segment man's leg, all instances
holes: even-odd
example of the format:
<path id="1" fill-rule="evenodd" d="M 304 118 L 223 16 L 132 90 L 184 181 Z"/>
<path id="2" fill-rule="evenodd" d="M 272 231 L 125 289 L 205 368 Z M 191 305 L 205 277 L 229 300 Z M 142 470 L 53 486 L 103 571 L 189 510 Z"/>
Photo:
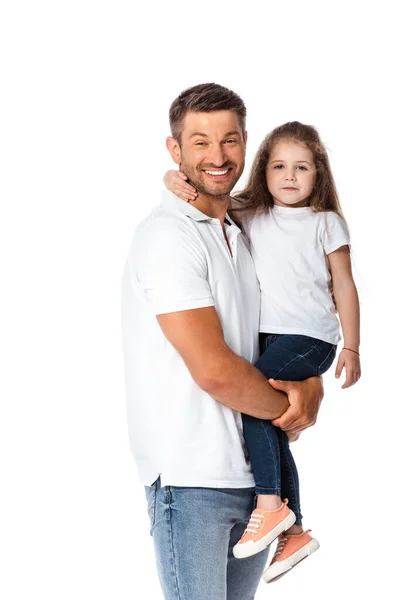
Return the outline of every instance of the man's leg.
<path id="1" fill-rule="evenodd" d="M 232 547 L 240 538 L 253 508 L 254 490 L 250 488 L 244 489 L 212 489 L 208 488 L 160 487 L 159 480 L 150 488 L 146 488 L 152 525 L 151 532 L 154 539 L 158 572 L 165 600 L 252 600 L 266 562 L 266 551 L 256 557 L 240 560 L 233 558 Z"/>
<path id="2" fill-rule="evenodd" d="M 248 521 L 248 516 L 246 522 L 238 524 L 231 529 L 231 538 L 229 546 L 228 561 L 227 584 L 227 600 L 253 600 L 267 562 L 269 548 L 253 556 L 242 559 L 237 559 L 233 557 L 232 550 L 233 546 L 238 543 L 243 533 Z M 253 507 L 253 500 L 250 507 L 250 513 Z"/>

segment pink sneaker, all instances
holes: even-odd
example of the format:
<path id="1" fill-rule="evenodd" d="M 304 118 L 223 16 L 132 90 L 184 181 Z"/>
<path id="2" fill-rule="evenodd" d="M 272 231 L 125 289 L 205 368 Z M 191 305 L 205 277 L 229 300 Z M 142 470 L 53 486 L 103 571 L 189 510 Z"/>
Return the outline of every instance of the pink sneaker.
<path id="1" fill-rule="evenodd" d="M 308 530 L 297 535 L 284 533 L 279 536 L 278 543 L 274 556 L 268 568 L 264 571 L 263 578 L 266 583 L 271 582 L 293 568 L 297 564 L 302 560 L 314 552 L 319 548 L 319 542 L 308 534 L 312 530 Z"/>
<path id="2" fill-rule="evenodd" d="M 267 510 L 255 509 L 252 514 L 246 529 L 242 536 L 241 540 L 233 547 L 233 555 L 237 558 L 245 558 L 261 552 L 266 548 L 277 538 L 279 534 L 288 529 L 296 520 L 295 514 L 287 507 L 288 500 L 286 498 L 279 508 L 274 510 Z"/>

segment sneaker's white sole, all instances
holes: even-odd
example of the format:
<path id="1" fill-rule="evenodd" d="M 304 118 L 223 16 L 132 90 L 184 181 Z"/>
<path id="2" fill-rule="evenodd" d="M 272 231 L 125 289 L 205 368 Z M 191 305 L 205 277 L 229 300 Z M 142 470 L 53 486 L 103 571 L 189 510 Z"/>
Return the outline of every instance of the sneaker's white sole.
<path id="1" fill-rule="evenodd" d="M 263 580 L 267 583 L 278 578 L 290 570 L 302 560 L 314 552 L 319 548 L 319 542 L 314 539 L 285 560 L 279 562 L 277 561 L 265 570 L 263 576 Z"/>
<path id="2" fill-rule="evenodd" d="M 296 515 L 290 510 L 290 514 L 265 536 L 255 542 L 251 540 L 242 544 L 238 543 L 233 548 L 233 553 L 234 557 L 240 559 L 252 556 L 266 549 L 280 534 L 288 529 L 296 522 Z"/>

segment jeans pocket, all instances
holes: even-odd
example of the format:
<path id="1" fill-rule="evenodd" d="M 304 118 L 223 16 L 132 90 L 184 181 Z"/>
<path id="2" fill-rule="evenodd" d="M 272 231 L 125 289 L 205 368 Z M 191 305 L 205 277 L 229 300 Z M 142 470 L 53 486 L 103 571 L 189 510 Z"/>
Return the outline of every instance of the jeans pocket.
<path id="1" fill-rule="evenodd" d="M 268 347 L 273 343 L 274 343 L 279 336 L 278 334 L 272 334 L 261 332 L 259 334 L 259 342 L 260 354 L 263 354 Z"/>
<path id="2" fill-rule="evenodd" d="M 336 348 L 337 348 L 334 344 L 332 347 L 324 359 L 323 359 L 318 368 L 318 375 L 321 376 L 328 371 L 328 370 L 331 366 L 335 358 L 336 352 Z"/>

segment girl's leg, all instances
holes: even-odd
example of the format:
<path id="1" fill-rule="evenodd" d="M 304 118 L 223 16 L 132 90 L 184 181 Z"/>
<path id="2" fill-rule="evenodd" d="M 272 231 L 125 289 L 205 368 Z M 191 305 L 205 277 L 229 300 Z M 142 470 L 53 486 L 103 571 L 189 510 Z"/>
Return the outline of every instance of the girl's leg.
<path id="1" fill-rule="evenodd" d="M 285 432 L 278 428 L 277 429 L 277 435 L 279 440 L 281 467 L 281 489 L 282 497 L 289 499 L 288 505 L 295 514 L 296 516 L 295 526 L 300 526 L 300 530 L 295 528 L 296 527 L 291 528 L 293 532 L 301 531 L 302 521 L 302 516 L 300 506 L 299 479 L 295 462 L 292 454 L 290 450 L 288 438 Z"/>
<path id="2" fill-rule="evenodd" d="M 320 376 L 329 369 L 335 357 L 336 347 L 328 343 L 307 336 L 295 335 L 280 335 L 274 337 L 272 348 L 275 357 L 279 357 L 278 366 L 273 377 L 277 379 L 292 381 L 301 381 L 313 376 Z M 295 462 L 290 449 L 286 433 L 280 429 L 276 428 L 280 452 L 281 482 L 281 495 L 289 499 L 289 506 L 296 516 L 295 524 L 290 530 L 291 534 L 301 532 L 302 517 L 300 503 L 299 478 Z M 268 371 L 270 366 L 270 355 L 263 353 L 256 366 L 260 363 L 262 371 Z"/>
<path id="3" fill-rule="evenodd" d="M 260 345 L 262 353 L 255 366 L 267 377 L 292 381 L 301 381 L 313 376 L 319 376 L 331 366 L 335 356 L 335 346 L 307 336 L 295 335 L 272 335 L 260 334 Z M 268 421 L 259 421 L 269 439 L 268 448 L 272 445 L 275 452 L 277 444 L 279 451 L 279 461 L 274 454 L 273 464 L 269 467 L 265 467 L 266 462 L 270 463 L 270 454 L 262 456 L 261 444 L 259 435 L 257 451 L 255 457 L 256 465 L 254 469 L 252 454 L 249 449 L 250 457 L 260 495 L 269 492 L 262 491 L 266 486 L 267 477 L 272 468 L 274 475 L 274 482 L 281 485 L 275 485 L 276 489 L 280 487 L 280 496 L 289 498 L 289 506 L 296 516 L 296 525 L 301 525 L 302 518 L 300 506 L 299 480 L 296 467 L 285 432 L 275 427 Z M 274 472 L 275 464 L 279 464 L 280 470 L 278 475 Z M 260 466 L 261 461 L 264 461 L 264 467 Z"/>
<path id="4" fill-rule="evenodd" d="M 249 455 L 255 480 L 255 491 L 257 496 L 272 496 L 270 509 L 277 508 L 281 503 L 280 499 L 281 495 L 281 477 L 280 450 L 278 437 L 276 429 L 269 420 L 261 420 L 245 414 L 242 415 L 244 437 Z M 263 507 L 259 506 L 259 508 L 269 508 L 264 505 Z M 274 498 L 278 499 L 274 503 Z"/>
<path id="5" fill-rule="evenodd" d="M 259 552 L 273 541 L 283 531 L 296 534 L 302 532 L 299 492 L 299 482 L 296 467 L 290 451 L 286 434 L 279 429 L 274 427 L 270 421 L 257 419 L 243 414 L 243 431 L 251 462 L 256 484 L 257 506 L 240 541 L 233 549 L 233 553 L 236 558 L 243 558 Z M 274 335 L 265 337 L 260 348 L 264 351 L 256 365 L 267 378 L 276 378 L 299 381 L 317 374 L 313 362 L 317 362 L 319 367 L 322 361 L 327 362 L 326 352 L 321 360 L 320 345 L 325 343 L 303 336 L 282 336 Z M 290 511 L 281 498 L 281 494 L 290 501 Z M 318 357 L 312 361 L 313 355 Z"/>
<path id="6" fill-rule="evenodd" d="M 302 517 L 300 508 L 299 483 L 296 466 L 290 450 L 287 436 L 284 431 L 277 429 L 278 441 L 280 449 L 281 479 L 281 487 L 282 495 L 288 497 L 291 509 L 295 512 L 296 518 L 295 523 L 279 536 L 277 548 L 273 558 L 263 577 L 266 582 L 272 581 L 289 571 L 302 560 L 318 549 L 319 543 L 309 535 L 309 531 L 305 532 L 302 527 Z M 277 355 L 283 354 L 287 357 L 291 355 L 291 360 L 279 371 L 275 374 L 275 378 L 285 380 L 300 381 L 315 375 L 322 375 L 333 363 L 336 347 L 324 342 L 303 336 L 293 336 L 283 335 L 276 339 L 274 345 Z"/>
<path id="7" fill-rule="evenodd" d="M 281 503 L 281 479 L 280 450 L 276 429 L 269 420 L 263 420 L 244 414 L 242 416 L 244 436 L 250 459 L 255 480 L 255 490 L 257 497 L 257 508 L 266 509 L 274 509 L 279 507 Z M 285 360 L 283 356 L 275 357 L 272 345 L 279 336 L 260 334 L 260 343 L 261 357 L 255 366 L 268 378 L 273 377 L 275 372 L 285 366 Z"/>
<path id="8" fill-rule="evenodd" d="M 277 430 L 269 420 L 262 420 L 243 414 L 243 431 L 252 466 L 256 484 L 257 506 L 241 539 L 233 549 L 233 553 L 236 558 L 245 558 L 261 551 L 273 542 L 279 534 L 286 530 L 294 523 L 296 518 L 292 511 L 287 506 L 287 500 L 282 503 L 280 482 L 281 478 L 281 454 Z M 264 353 L 264 368 L 266 364 L 266 354 L 270 354 L 276 370 L 284 367 L 284 357 L 281 356 L 278 365 L 270 346 Z M 271 365 L 271 369 L 262 369 L 267 378 L 274 375 L 274 371 Z"/>

